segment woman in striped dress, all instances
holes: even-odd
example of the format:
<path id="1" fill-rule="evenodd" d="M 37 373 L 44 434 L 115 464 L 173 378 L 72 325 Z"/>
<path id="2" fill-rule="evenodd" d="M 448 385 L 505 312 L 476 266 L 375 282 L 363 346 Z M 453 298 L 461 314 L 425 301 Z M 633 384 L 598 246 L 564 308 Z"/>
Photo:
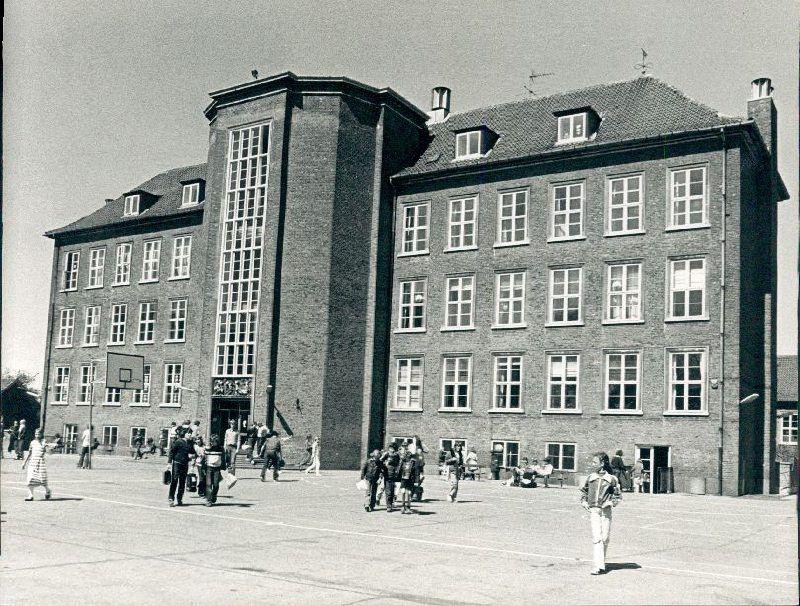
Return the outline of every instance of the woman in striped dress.
<path id="1" fill-rule="evenodd" d="M 37 486 L 41 486 L 45 488 L 45 499 L 50 499 L 51 493 L 47 481 L 47 472 L 45 460 L 45 451 L 46 445 L 42 429 L 36 429 L 34 440 L 31 441 L 27 457 L 22 466 L 23 470 L 27 465 L 27 485 L 29 494 L 25 501 L 34 501 L 33 488 Z"/>

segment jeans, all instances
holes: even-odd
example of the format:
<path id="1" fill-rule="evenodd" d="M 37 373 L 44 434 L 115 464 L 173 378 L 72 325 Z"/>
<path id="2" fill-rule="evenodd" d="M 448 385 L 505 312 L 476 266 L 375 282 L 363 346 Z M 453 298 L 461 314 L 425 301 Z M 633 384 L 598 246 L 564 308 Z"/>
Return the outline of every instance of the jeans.
<path id="1" fill-rule="evenodd" d="M 84 468 L 88 464 L 89 452 L 89 446 L 82 446 L 81 451 L 77 465 L 78 468 Z"/>
<path id="2" fill-rule="evenodd" d="M 389 509 L 393 508 L 395 500 L 396 480 L 385 477 L 384 482 L 384 492 L 386 500 L 387 508 Z"/>
<path id="3" fill-rule="evenodd" d="M 449 497 L 454 501 L 456 500 L 458 492 L 459 485 L 458 470 L 453 469 L 450 476 L 450 486 Z"/>
<path id="4" fill-rule="evenodd" d="M 272 465 L 272 476 L 274 481 L 278 481 L 279 471 L 279 458 L 276 451 L 267 451 L 264 455 L 263 465 L 260 478 L 264 480 L 269 466 Z"/>
<path id="5" fill-rule="evenodd" d="M 375 506 L 376 502 L 376 496 L 378 484 L 378 479 L 372 481 L 366 480 L 367 484 L 367 488 L 365 490 L 365 500 L 364 505 L 372 510 Z"/>
<path id="6" fill-rule="evenodd" d="M 237 451 L 236 445 L 226 445 L 225 449 L 226 455 L 226 461 L 227 467 L 230 472 L 235 475 L 235 462 Z"/>
<path id="7" fill-rule="evenodd" d="M 172 501 L 174 500 L 181 505 L 185 489 L 186 477 L 188 473 L 188 463 L 179 463 L 173 462 L 172 467 L 172 479 L 169 490 L 169 500 Z M 177 489 L 177 496 L 176 493 L 176 487 Z"/>
<path id="8" fill-rule="evenodd" d="M 598 508 L 600 507 L 591 507 L 589 511 L 592 536 L 593 546 L 593 561 L 595 570 L 605 570 L 605 560 L 610 534 L 610 529 L 612 518 L 612 507 Z"/>
<path id="9" fill-rule="evenodd" d="M 205 475 L 206 483 L 205 495 L 207 502 L 212 504 L 216 502 L 218 492 L 221 479 L 221 472 L 220 468 L 212 468 L 210 467 L 206 469 Z"/>

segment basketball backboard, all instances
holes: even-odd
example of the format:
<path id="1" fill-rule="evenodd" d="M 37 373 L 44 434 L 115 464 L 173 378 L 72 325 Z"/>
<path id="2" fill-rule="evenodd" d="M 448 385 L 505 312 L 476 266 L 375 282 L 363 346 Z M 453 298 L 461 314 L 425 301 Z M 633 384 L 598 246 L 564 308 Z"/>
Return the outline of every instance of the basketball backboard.
<path id="1" fill-rule="evenodd" d="M 108 353 L 107 358 L 106 388 L 133 389 L 143 389 L 143 381 L 144 357 L 139 355 L 116 353 Z"/>

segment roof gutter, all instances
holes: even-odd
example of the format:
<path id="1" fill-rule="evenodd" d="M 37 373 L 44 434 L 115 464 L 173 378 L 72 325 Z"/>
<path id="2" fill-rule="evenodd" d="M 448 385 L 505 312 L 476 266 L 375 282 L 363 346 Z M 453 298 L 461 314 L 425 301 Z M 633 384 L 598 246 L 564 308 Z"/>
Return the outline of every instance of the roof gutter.
<path id="1" fill-rule="evenodd" d="M 61 237 L 86 235 L 121 228 L 131 228 L 148 227 L 152 225 L 174 220 L 200 213 L 204 210 L 204 205 L 201 204 L 195 207 L 188 208 L 177 214 L 156 216 L 140 218 L 136 221 L 118 222 L 89 227 L 72 229 L 64 228 L 48 231 L 43 234 L 43 236 L 54 240 Z"/>

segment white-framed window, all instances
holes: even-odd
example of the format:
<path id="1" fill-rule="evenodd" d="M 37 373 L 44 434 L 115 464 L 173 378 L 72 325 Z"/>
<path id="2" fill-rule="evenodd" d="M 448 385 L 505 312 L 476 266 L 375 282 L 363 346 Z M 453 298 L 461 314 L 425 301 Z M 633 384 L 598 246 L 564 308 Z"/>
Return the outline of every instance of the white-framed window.
<path id="1" fill-rule="evenodd" d="M 121 243 L 116 246 L 115 263 L 115 274 L 114 285 L 126 285 L 130 283 L 130 272 L 132 247 L 131 243 Z"/>
<path id="2" fill-rule="evenodd" d="M 411 254 L 428 252 L 429 213 L 429 202 L 422 202 L 420 203 L 408 203 L 403 205 L 403 223 L 402 246 L 401 254 Z"/>
<path id="3" fill-rule="evenodd" d="M 582 268 L 578 267 L 550 269 L 550 294 L 548 323 L 553 324 L 577 324 L 582 322 Z"/>
<path id="4" fill-rule="evenodd" d="M 440 450 L 448 452 L 452 449 L 454 449 L 457 444 L 461 444 L 462 452 L 466 453 L 467 449 L 467 439 L 449 438 L 440 438 L 439 442 L 440 446 Z"/>
<path id="5" fill-rule="evenodd" d="M 498 195 L 498 216 L 496 245 L 510 245 L 527 243 L 527 224 L 528 191 L 505 192 Z"/>
<path id="6" fill-rule="evenodd" d="M 708 217 L 706 183 L 706 167 L 693 167 L 695 168 L 676 169 L 670 171 L 670 201 L 668 211 L 668 228 L 678 229 L 687 227 L 704 226 L 708 224 Z"/>
<path id="7" fill-rule="evenodd" d="M 579 391 L 580 358 L 578 354 L 548 354 L 548 385 L 547 389 L 548 397 L 545 410 L 561 412 L 580 412 Z"/>
<path id="8" fill-rule="evenodd" d="M 129 443 L 130 448 L 135 446 L 135 441 L 141 434 L 142 440 L 142 446 L 146 445 L 147 435 L 147 428 L 142 426 L 134 426 L 130 428 Z"/>
<path id="9" fill-rule="evenodd" d="M 606 305 L 606 322 L 625 322 L 638 321 L 642 320 L 641 297 L 641 263 L 621 263 L 608 265 L 607 274 Z"/>
<path id="10" fill-rule="evenodd" d="M 519 462 L 519 441 L 503 440 L 492 440 L 492 451 L 494 452 L 498 445 L 502 447 L 502 466 L 507 469 L 510 469 L 518 466 Z"/>
<path id="11" fill-rule="evenodd" d="M 68 403 L 70 374 L 70 367 L 59 366 L 55 368 L 54 381 L 54 404 L 64 404 Z"/>
<path id="12" fill-rule="evenodd" d="M 140 282 L 151 282 L 158 281 L 159 277 L 161 244 L 161 240 L 150 240 L 143 243 L 143 249 L 142 270 Z"/>
<path id="13" fill-rule="evenodd" d="M 80 374 L 79 394 L 78 403 L 84 404 L 88 404 L 92 402 L 93 396 L 95 376 L 95 367 L 93 364 L 81 365 Z"/>
<path id="14" fill-rule="evenodd" d="M 103 286 L 104 278 L 104 272 L 106 252 L 105 248 L 90 249 L 90 255 L 89 276 L 88 283 L 86 288 L 99 288 Z"/>
<path id="15" fill-rule="evenodd" d="M 481 140 L 482 134 L 480 130 L 473 131 L 463 132 L 456 134 L 456 151 L 455 158 L 458 160 L 481 157 Z"/>
<path id="16" fill-rule="evenodd" d="M 644 180 L 642 175 L 635 175 L 621 177 L 609 178 L 607 187 L 608 197 L 606 235 L 618 235 L 630 233 L 640 233 L 644 230 L 643 215 L 644 208 L 643 204 L 644 198 L 643 184 Z"/>
<path id="17" fill-rule="evenodd" d="M 182 385 L 183 365 L 175 363 L 166 363 L 164 366 L 164 379 L 163 406 L 180 406 L 182 398 Z"/>
<path id="18" fill-rule="evenodd" d="M 706 409 L 706 354 L 704 350 L 691 349 L 693 350 L 671 350 L 667 352 L 669 365 L 668 412 L 685 413 L 704 413 Z"/>
<path id="19" fill-rule="evenodd" d="M 167 341 L 185 341 L 186 333 L 187 310 L 188 300 L 184 298 L 170 301 L 170 315 Z"/>
<path id="20" fill-rule="evenodd" d="M 640 411 L 640 388 L 641 364 L 639 352 L 631 351 L 624 352 L 605 352 L 605 410 L 611 412 Z"/>
<path id="21" fill-rule="evenodd" d="M 67 291 L 76 290 L 78 281 L 80 255 L 80 251 L 70 251 L 65 254 L 64 266 L 62 276 L 62 290 Z"/>
<path id="22" fill-rule="evenodd" d="M 221 239 L 220 273 L 215 345 L 215 375 L 219 377 L 251 377 L 254 371 L 263 247 L 265 209 L 267 204 L 267 192 L 270 151 L 270 124 L 258 124 L 230 131 L 227 164 L 227 179 Z"/>
<path id="23" fill-rule="evenodd" d="M 85 307 L 83 345 L 86 346 L 97 346 L 99 343 L 99 339 L 101 315 L 101 306 L 89 306 Z"/>
<path id="24" fill-rule="evenodd" d="M 137 343 L 152 343 L 154 340 L 154 334 L 157 317 L 157 303 L 153 301 L 139 302 L 139 318 L 137 336 Z"/>
<path id="25" fill-rule="evenodd" d="M 78 431 L 78 424 L 70 424 L 66 423 L 63 427 L 63 434 L 65 445 L 73 451 L 77 445 Z"/>
<path id="26" fill-rule="evenodd" d="M 124 344 L 126 334 L 127 312 L 127 304 L 114 304 L 112 307 L 110 329 L 109 344 Z"/>
<path id="27" fill-rule="evenodd" d="M 398 358 L 396 364 L 396 381 L 394 405 L 393 408 L 398 409 L 403 409 L 420 410 L 422 406 L 423 372 L 423 362 L 422 358 Z"/>
<path id="28" fill-rule="evenodd" d="M 60 310 L 59 330 L 58 347 L 72 347 L 73 343 L 75 320 L 75 309 L 70 308 Z"/>
<path id="29" fill-rule="evenodd" d="M 474 300 L 474 276 L 460 276 L 456 277 L 448 277 L 446 281 L 446 300 L 445 323 L 445 328 L 471 328 L 473 324 Z"/>
<path id="30" fill-rule="evenodd" d="M 778 440 L 780 444 L 789 445 L 797 445 L 798 441 L 798 413 L 792 412 L 787 414 L 783 414 L 778 420 L 779 429 L 778 432 Z"/>
<path id="31" fill-rule="evenodd" d="M 115 447 L 118 442 L 118 426 L 103 426 L 103 445 L 108 446 Z"/>
<path id="32" fill-rule="evenodd" d="M 471 405 L 471 370 L 472 360 L 470 356 L 444 356 L 443 361 L 442 386 L 442 397 L 441 408 L 447 410 L 469 410 Z"/>
<path id="33" fill-rule="evenodd" d="M 107 387 L 105 391 L 106 392 L 105 403 L 107 405 L 120 405 L 121 401 L 121 388 L 113 388 Z"/>
<path id="34" fill-rule="evenodd" d="M 564 240 L 583 237 L 584 182 L 552 186 L 552 193 L 550 240 Z"/>
<path id="35" fill-rule="evenodd" d="M 522 389 L 523 359 L 521 355 L 494 355 L 493 410 L 513 410 L 517 411 L 522 410 Z"/>
<path id="36" fill-rule="evenodd" d="M 704 258 L 694 258 L 690 259 L 669 260 L 669 286 L 668 319 L 701 319 L 706 317 L 705 301 L 706 285 L 706 267 Z"/>
<path id="37" fill-rule="evenodd" d="M 471 249 L 477 246 L 476 236 L 477 232 L 478 196 L 472 196 L 463 198 L 450 199 L 448 213 L 448 237 L 447 250 Z"/>
<path id="38" fill-rule="evenodd" d="M 191 235 L 174 237 L 173 244 L 172 264 L 171 268 L 170 279 L 184 279 L 190 277 L 191 246 L 192 240 Z"/>
<path id="39" fill-rule="evenodd" d="M 576 471 L 576 444 L 571 443 L 547 442 L 545 451 L 547 457 L 549 457 L 554 470 L 565 471 Z"/>
<path id="40" fill-rule="evenodd" d="M 398 317 L 399 321 L 398 330 L 407 331 L 424 331 L 426 326 L 426 290 L 427 282 L 424 278 L 415 280 L 405 280 L 400 282 L 399 312 Z"/>
<path id="41" fill-rule="evenodd" d="M 524 271 L 517 272 L 505 272 L 496 274 L 495 299 L 495 327 L 503 327 L 524 326 L 525 322 L 524 312 L 525 302 L 525 289 L 526 275 Z"/>
<path id="42" fill-rule="evenodd" d="M 132 194 L 126 196 L 124 202 L 124 211 L 123 216 L 137 216 L 140 212 L 140 194 Z"/>
<path id="43" fill-rule="evenodd" d="M 563 116 L 558 117 L 558 132 L 557 143 L 569 143 L 583 141 L 587 140 L 587 114 L 585 112 Z"/>
<path id="44" fill-rule="evenodd" d="M 182 192 L 182 201 L 181 206 L 184 207 L 197 205 L 200 200 L 200 185 L 199 181 L 194 183 L 184 184 Z"/>
<path id="45" fill-rule="evenodd" d="M 147 406 L 150 402 L 151 374 L 151 366 L 146 364 L 143 367 L 143 389 L 137 389 L 133 391 L 132 405 L 142 405 Z"/>

